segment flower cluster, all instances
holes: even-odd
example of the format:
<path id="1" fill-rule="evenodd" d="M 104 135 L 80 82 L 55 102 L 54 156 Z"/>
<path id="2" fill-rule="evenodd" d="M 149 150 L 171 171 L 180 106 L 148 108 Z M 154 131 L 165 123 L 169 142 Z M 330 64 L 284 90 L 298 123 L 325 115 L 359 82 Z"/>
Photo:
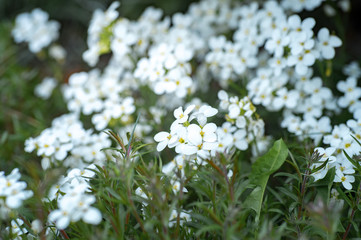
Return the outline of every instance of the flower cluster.
<path id="1" fill-rule="evenodd" d="M 11 209 L 15 209 L 21 206 L 23 201 L 33 196 L 33 192 L 29 190 L 26 190 L 27 184 L 24 182 L 19 180 L 21 177 L 21 175 L 18 168 L 14 168 L 9 175 L 5 176 L 4 172 L 0 172 L 0 218 L 6 218 Z"/>
<path id="2" fill-rule="evenodd" d="M 28 232 L 27 228 L 24 226 L 24 222 L 22 219 L 18 218 L 19 219 L 13 220 L 11 222 L 11 227 L 12 239 L 19 240 L 20 240 L 27 236 Z M 6 229 L 9 233 L 10 231 L 10 227 L 7 227 Z"/>
<path id="3" fill-rule="evenodd" d="M 181 45 L 174 48 L 165 44 L 160 44 L 160 45 L 151 49 L 149 59 L 145 58 L 140 59 L 134 72 L 134 76 L 143 82 L 149 84 L 156 94 L 160 95 L 165 93 L 169 94 L 174 93 L 178 97 L 183 99 L 186 95 L 188 90 L 192 85 L 192 80 L 190 76 L 191 66 L 188 62 L 193 56 L 193 52 Z"/>
<path id="4" fill-rule="evenodd" d="M 89 72 L 90 73 L 82 72 L 73 74 L 69 79 L 69 85 L 64 87 L 64 96 L 67 101 L 69 110 L 76 113 L 82 112 L 83 114 L 88 115 L 95 113 L 91 118 L 96 130 L 104 130 L 112 119 L 119 119 L 124 122 L 128 122 L 130 115 L 135 112 L 134 100 L 131 96 L 121 97 L 120 93 L 124 91 L 123 85 L 119 83 L 119 79 L 122 73 L 121 71 L 114 69 L 111 64 L 101 77 L 99 70 L 95 69 Z"/>
<path id="5" fill-rule="evenodd" d="M 224 111 L 228 111 L 226 114 L 226 118 L 227 122 L 217 129 L 218 139 L 219 144 L 218 146 L 220 152 L 224 152 L 230 149 L 234 146 L 240 150 L 247 150 L 251 142 L 255 142 L 253 153 L 254 155 L 258 155 L 266 149 L 267 145 L 267 140 L 264 135 L 264 123 L 262 119 L 256 117 L 255 113 L 256 109 L 248 97 L 240 99 L 236 96 L 230 98 L 224 90 L 218 91 L 218 97 L 220 101 L 220 108 Z"/>
<path id="6" fill-rule="evenodd" d="M 243 40 L 253 47 L 251 48 L 244 47 L 243 42 L 236 42 L 226 41 L 226 37 L 222 36 L 211 38 L 209 42 L 209 46 L 211 50 L 206 56 L 205 60 L 213 74 L 220 78 L 220 84 L 224 87 L 228 86 L 226 81 L 230 78 L 235 78 L 235 76 L 239 76 L 245 73 L 248 68 L 252 68 L 257 67 L 258 61 L 255 55 L 257 54 L 259 45 L 256 41 L 252 46 L 248 41 L 251 41 L 253 44 L 253 39 L 249 40 Z"/>
<path id="7" fill-rule="evenodd" d="M 314 149 L 322 156 L 320 161 L 314 164 L 313 168 L 321 167 L 326 160 L 329 160 L 324 166 L 315 173 L 313 175 L 316 181 L 320 179 L 324 178 L 329 169 L 336 167 L 336 175 L 333 182 L 341 182 L 345 188 L 350 190 L 352 187 L 351 182 L 352 184 L 355 180 L 354 176 L 351 175 L 355 173 L 355 167 L 347 158 L 346 154 L 352 158 L 359 156 L 361 153 L 361 144 L 360 146 L 361 136 L 360 134 L 361 130 L 361 120 L 359 119 L 357 120 L 351 119 L 347 121 L 347 126 L 346 124 L 342 124 L 334 126 L 330 134 L 326 134 L 323 138 L 323 143 L 330 146 L 327 149 L 319 148 Z"/>
<path id="8" fill-rule="evenodd" d="M 350 113 L 352 113 L 355 119 L 360 119 L 361 117 L 361 88 L 357 86 L 357 78 L 349 76 L 345 81 L 339 81 L 337 84 L 337 89 L 344 94 L 344 95 L 339 98 L 337 102 L 340 107 L 343 108 L 347 108 Z"/>
<path id="9" fill-rule="evenodd" d="M 287 128 L 289 132 L 294 133 L 302 138 L 306 136 L 311 137 L 316 144 L 320 142 L 322 135 L 331 129 L 329 117 L 323 115 L 325 111 L 337 112 L 337 102 L 331 90 L 323 85 L 321 77 L 313 76 L 312 67 L 317 60 L 329 60 L 335 57 L 335 48 L 341 46 L 341 41 L 338 37 L 331 35 L 328 29 L 322 27 L 316 35 L 313 31 L 316 21 L 312 18 L 302 19 L 297 15 L 290 15 L 286 10 L 297 12 L 305 8 L 310 11 L 320 5 L 322 1 L 314 1 L 308 5 L 305 1 L 287 5 L 291 1 L 283 1 L 281 5 L 274 1 L 268 1 L 261 5 L 255 3 L 235 7 L 238 13 L 238 24 L 233 35 L 233 41 L 227 40 L 224 35 L 211 37 L 209 41 L 210 50 L 205 57 L 208 67 L 223 88 L 227 87 L 231 81 L 245 77 L 245 82 L 249 97 L 255 105 L 263 105 L 270 111 L 278 111 L 283 110 L 283 118 L 282 127 Z"/>
<path id="10" fill-rule="evenodd" d="M 324 0 L 282 0 L 281 4 L 284 9 L 287 10 L 291 10 L 294 12 L 300 12 L 304 10 L 311 11 L 320 6 L 323 1 Z"/>
<path id="11" fill-rule="evenodd" d="M 341 182 L 346 189 L 352 189 L 354 167 L 341 151 L 345 150 L 352 157 L 360 154 L 360 147 L 355 139 L 361 140 L 361 91 L 356 80 L 361 76 L 361 71 L 356 62 L 343 69 L 348 79 L 338 82 L 337 88 L 344 96 L 338 97 L 324 84 L 324 80 L 332 75 L 330 64 L 336 53 L 335 49 L 341 45 L 341 40 L 329 30 L 320 26 L 318 32 L 313 31 L 317 22 L 312 18 L 303 19 L 293 13 L 305 10 L 314 10 L 322 4 L 323 0 L 285 0 L 246 4 L 230 0 L 203 0 L 191 5 L 188 11 L 168 17 L 160 10 L 149 6 L 137 20 L 121 19 L 117 11 L 120 2 L 113 2 L 106 11 L 95 10 L 88 31 L 88 48 L 83 54 L 83 59 L 94 69 L 72 74 L 62 89 L 69 113 L 54 119 L 50 128 L 46 129 L 37 137 L 28 139 L 25 143 L 25 150 L 41 156 L 43 169 L 60 165 L 69 169 L 67 175 L 61 177 L 57 185 L 52 187 L 46 201 L 57 203 L 57 209 L 52 210 L 47 219 L 59 229 L 66 229 L 71 222 L 83 221 L 90 224 L 99 224 L 102 220 L 102 213 L 92 205 L 97 200 L 90 190 L 89 180 L 95 176 L 92 164 L 103 166 L 106 160 L 112 158 L 100 150 L 112 146 L 106 135 L 98 132 L 110 127 L 116 129 L 124 140 L 123 144 L 131 147 L 127 133 L 134 132 L 134 139 L 141 137 L 144 142 L 157 142 L 157 151 L 161 153 L 166 147 L 174 148 L 177 155 L 162 167 L 163 180 L 169 180 L 174 195 L 186 193 L 188 189 L 183 184 L 185 180 L 185 166 L 195 170 L 210 159 L 216 162 L 219 155 L 248 150 L 255 156 L 261 155 L 268 147 L 270 137 L 265 136 L 265 123 L 256 113 L 255 105 L 261 105 L 267 110 L 279 113 L 281 126 L 301 139 L 310 138 L 317 147 L 321 142 L 329 147 L 315 149 L 320 158 L 310 169 L 320 168 L 312 174 L 316 180 L 324 178 L 330 168 L 336 168 L 335 182 Z M 46 13 L 36 8 L 32 13 L 19 15 L 13 33 L 16 42 L 28 41 L 31 52 L 38 52 L 57 38 L 58 23 L 49 20 Z M 15 170 L 7 178 L 0 172 L 0 207 L 18 208 L 23 200 L 31 196 L 31 192 L 25 190 L 26 184 L 18 181 L 19 173 Z M 199 92 L 206 93 L 213 79 L 220 103 L 219 109 L 210 106 L 194 95 Z M 179 210 L 169 209 L 169 228 L 173 226 L 179 216 L 181 225 L 190 219 L 190 213 L 177 206 Z M 45 99 L 49 98 L 55 85 L 53 80 L 46 79 L 35 90 L 38 96 Z M 333 127 L 330 119 L 343 109 L 347 109 L 355 118 Z M 175 119 L 168 131 L 161 131 L 150 137 L 152 132 L 160 128 L 172 108 Z M 229 96 L 227 88 L 233 85 L 240 85 L 246 93 L 241 96 Z M 225 112 L 225 119 L 220 127 L 207 119 L 216 115 L 219 110 Z M 101 54 L 109 54 L 110 61 L 103 69 L 95 68 Z M 51 55 L 60 61 L 65 58 L 65 53 L 55 49 Z M 139 186 L 134 193 L 146 200 L 150 199 Z M 312 71 L 317 60 L 326 71 Z M 224 176 L 230 178 L 234 173 L 224 165 Z M 88 130 L 83 127 L 83 118 L 92 125 Z M 134 125 L 134 119 L 137 114 L 142 115 Z M 209 102 L 215 94 L 209 94 Z M 149 201 L 143 201 L 143 208 Z M 18 229 L 23 222 L 18 221 Z"/>
<path id="12" fill-rule="evenodd" d="M 64 166 L 84 168 L 88 162 L 96 163 L 101 165 L 107 156 L 99 150 L 103 148 L 109 147 L 111 143 L 110 141 L 104 133 L 97 134 L 90 130 L 85 130 L 82 123 L 76 114 L 67 114 L 53 120 L 52 127 L 44 130 L 37 138 L 29 138 L 25 143 L 25 151 L 30 152 L 36 150 L 38 156 L 43 156 L 42 165 L 44 169 L 49 168 L 51 163 L 56 164 L 58 162 L 62 162 Z"/>
<path id="13" fill-rule="evenodd" d="M 60 27 L 59 23 L 53 20 L 48 20 L 49 17 L 47 13 L 38 8 L 29 13 L 23 13 L 18 15 L 16 19 L 16 23 L 12 33 L 14 38 L 17 43 L 24 42 L 28 42 L 30 51 L 35 53 L 40 52 L 43 48 L 47 47 L 50 43 L 58 38 L 58 32 Z"/>
<path id="14" fill-rule="evenodd" d="M 336 169 L 336 174 L 333 180 L 335 182 L 341 182 L 344 187 L 349 190 L 353 188 L 351 184 L 355 181 L 355 177 L 351 174 L 355 174 L 354 166 L 345 158 L 338 154 L 334 156 L 336 149 L 332 147 L 325 148 L 319 147 L 314 150 L 314 154 L 316 154 L 319 156 L 319 160 L 315 163 L 312 164 L 311 169 L 319 169 L 311 174 L 316 181 L 324 178 L 326 175 L 329 169 L 334 168 Z"/>
<path id="15" fill-rule="evenodd" d="M 360 144 L 361 138 L 360 131 L 361 133 L 361 103 L 360 99 L 361 95 L 361 88 L 357 86 L 357 80 L 361 75 L 361 70 L 357 63 L 353 62 L 344 68 L 344 74 L 349 77 L 344 81 L 339 81 L 337 84 L 337 89 L 344 94 L 344 95 L 337 99 L 337 105 L 343 108 L 347 108 L 349 112 L 353 114 L 354 119 L 350 119 L 345 123 L 333 126 L 330 125 L 329 120 L 325 123 L 323 129 L 325 130 L 322 140 L 324 144 L 329 146 L 327 156 L 334 154 L 335 157 L 329 159 L 325 166 L 314 174 L 316 180 L 323 178 L 330 168 L 336 167 L 336 174 L 334 182 L 341 182 L 345 188 L 350 190 L 352 187 L 351 183 L 355 181 L 353 174 L 355 173 L 354 166 L 348 159 L 345 153 L 352 158 L 359 156 L 361 153 L 361 148 Z M 320 163 L 316 163 L 314 167 L 321 167 Z M 322 159 L 326 161 L 327 157 Z M 324 152 L 322 149 L 318 151 Z"/>
<path id="16" fill-rule="evenodd" d="M 94 195 L 88 194 L 89 190 L 89 185 L 88 180 L 96 174 L 91 170 L 95 166 L 90 164 L 87 169 L 81 170 L 75 167 L 68 173 L 66 177 L 62 178 L 57 185 L 52 188 L 49 194 L 49 200 L 56 199 L 59 209 L 53 210 L 49 215 L 48 220 L 51 222 L 55 222 L 55 226 L 59 229 L 64 229 L 72 222 L 78 222 L 81 218 L 84 222 L 95 225 L 100 223 L 102 219 L 101 212 L 96 208 L 91 206 L 96 200 Z"/>
<path id="17" fill-rule="evenodd" d="M 177 154 L 183 154 L 188 156 L 196 154 L 197 158 L 206 159 L 213 155 L 217 145 L 217 133 L 216 135 L 217 126 L 213 123 L 207 123 L 207 118 L 217 114 L 218 110 L 209 106 L 202 106 L 199 110 L 192 113 L 196 105 L 190 105 L 183 111 L 182 107 L 175 109 L 174 116 L 176 119 L 172 124 L 170 128 L 170 133 L 163 131 L 158 133 L 154 136 L 154 140 L 158 142 L 157 149 L 158 151 L 162 151 L 167 145 L 170 149 L 174 147 Z M 198 123 L 190 123 L 195 119 Z"/>
<path id="18" fill-rule="evenodd" d="M 98 8 L 94 13 L 88 29 L 88 39 L 87 41 L 89 49 L 83 53 L 83 59 L 91 66 L 95 66 L 98 61 L 99 55 L 104 52 L 105 46 L 101 44 L 101 34 L 104 28 L 108 27 L 118 16 L 120 14 L 115 10 L 120 6 L 119 2 L 114 2 L 105 13 Z"/>

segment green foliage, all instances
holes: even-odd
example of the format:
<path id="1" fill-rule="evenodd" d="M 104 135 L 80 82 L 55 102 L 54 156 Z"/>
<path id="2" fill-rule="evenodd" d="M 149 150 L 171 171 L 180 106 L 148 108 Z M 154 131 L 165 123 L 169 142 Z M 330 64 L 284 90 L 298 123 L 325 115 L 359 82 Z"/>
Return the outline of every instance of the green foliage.
<path id="1" fill-rule="evenodd" d="M 11 35 L 11 26 L 7 21 L 0 24 L 0 51 L 2 54 L 0 56 L 0 125 L 1 126 L 0 137 L 1 148 L 0 149 L 0 169 L 8 171 L 16 166 L 26 163 L 30 158 L 34 158 L 24 152 L 24 143 L 26 139 L 37 134 L 50 125 L 53 118 L 66 110 L 60 93 L 60 89 L 56 89 L 53 94 L 53 100 L 50 102 L 39 99 L 34 96 L 34 87 L 39 84 L 46 73 L 39 72 L 39 70 L 24 66 L 22 63 L 27 61 L 27 56 L 12 42 Z"/>
<path id="2" fill-rule="evenodd" d="M 279 113 L 269 113 L 261 107 L 259 114 L 271 119 L 266 122 L 268 135 L 283 138 L 276 141 L 266 154 L 253 161 L 250 152 L 236 150 L 226 154 L 219 154 L 201 164 L 194 166 L 185 161 L 183 177 L 180 170 L 165 175 L 161 168 L 173 159 L 174 153 L 164 151 L 159 157 L 155 152 L 155 146 L 134 134 L 140 117 L 132 116 L 130 121 L 136 120 L 132 130 L 124 140 L 117 133 L 110 131 L 105 132 L 114 140 L 113 146 L 102 150 L 114 157 L 115 161 L 107 159 L 104 166 L 95 166 L 95 177 L 90 179 L 91 192 L 96 198 L 95 206 L 102 214 L 102 222 L 94 227 L 81 221 L 71 223 L 69 227 L 57 233 L 55 239 L 336 239 L 361 238 L 360 225 L 361 175 L 360 156 L 349 156 L 346 151 L 342 152 L 357 170 L 353 190 L 345 190 L 340 183 L 333 183 L 337 169 L 333 166 L 322 180 L 315 181 L 311 175 L 327 166 L 329 159 L 316 168 L 310 169 L 319 156 L 310 156 L 315 145 L 306 138 L 301 141 L 294 136 L 282 136 L 282 131 L 273 125 L 278 124 Z M 63 168 L 42 170 L 37 156 L 24 153 L 24 141 L 30 137 L 35 136 L 51 124 L 52 119 L 66 111 L 59 88 L 55 90 L 51 102 L 34 98 L 34 87 L 50 72 L 54 72 L 60 83 L 65 79 L 66 71 L 49 60 L 41 53 L 36 57 L 23 52 L 22 46 L 15 46 L 11 37 L 11 23 L 4 21 L 0 23 L 0 127 L 0 170 L 8 172 L 15 167 L 20 167 L 28 188 L 33 191 L 34 197 L 24 202 L 24 206 L 9 214 L 10 219 L 0 220 L 0 239 L 13 239 L 13 234 L 5 228 L 11 225 L 10 220 L 20 218 L 24 220 L 28 235 L 38 236 L 31 228 L 31 221 L 39 218 L 43 226 L 48 226 L 47 217 L 50 212 L 58 207 L 56 201 L 43 201 L 48 195 L 50 189 L 67 170 Z M 135 19 L 146 5 L 155 5 L 164 9 L 168 13 L 185 8 L 188 2 L 150 1 L 135 0 L 122 2 L 121 14 Z M 77 19 L 86 26 L 92 8 L 107 4 L 92 0 L 82 9 L 78 2 L 69 2 L 57 15 L 61 20 Z M 343 57 L 334 61 L 317 61 L 317 71 L 329 85 L 339 77 L 346 58 L 344 53 Z M 147 86 L 142 86 L 135 93 L 143 96 L 142 116 L 153 117 L 148 107 L 155 104 L 157 97 Z M 230 82 L 231 87 L 238 95 L 247 96 L 245 76 L 236 83 Z M 208 98 L 208 103 L 215 103 L 219 85 L 211 87 L 210 91 L 199 95 L 202 100 Z M 104 30 L 100 37 L 104 40 L 102 54 L 110 50 L 110 27 Z M 171 124 L 171 118 L 164 117 L 161 124 L 151 123 L 154 132 L 161 131 Z M 47 8 L 57 9 L 64 1 L 39 1 Z M 174 191 L 172 181 L 175 176 L 180 179 L 180 190 L 185 188 L 188 192 Z M 11 8 L 8 2 L 0 2 L 0 12 L 5 13 L 5 9 Z M 186 220 L 180 217 L 184 212 L 191 216 Z M 348 117 L 343 115 L 336 120 L 342 122 Z M 174 211 L 178 214 L 175 219 L 169 219 Z M 120 124 L 114 120 L 114 128 L 118 128 Z M 45 229 L 39 236 L 45 237 Z M 354 139 L 361 147 L 361 142 Z"/>
<path id="3" fill-rule="evenodd" d="M 280 168 L 287 158 L 288 152 L 287 147 L 281 138 L 274 143 L 272 148 L 264 155 L 256 160 L 256 161 L 252 166 L 252 171 L 250 177 L 250 183 L 254 185 L 255 189 L 251 193 L 246 200 L 244 204 L 244 208 L 250 208 L 256 211 L 256 222 L 260 221 L 259 220 L 263 198 L 267 183 L 270 176 L 272 174 Z"/>

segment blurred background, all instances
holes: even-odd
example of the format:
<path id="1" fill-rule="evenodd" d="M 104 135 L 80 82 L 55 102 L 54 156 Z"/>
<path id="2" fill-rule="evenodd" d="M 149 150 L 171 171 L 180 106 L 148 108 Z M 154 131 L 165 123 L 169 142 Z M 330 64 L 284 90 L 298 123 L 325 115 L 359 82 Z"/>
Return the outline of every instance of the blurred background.
<path id="1" fill-rule="evenodd" d="M 93 13 L 97 8 L 104 10 L 114 1 L 110 0 L 31 0 L 0 0 L 0 21 L 14 21 L 17 15 L 24 12 L 29 12 L 35 8 L 40 8 L 49 13 L 49 18 L 58 21 L 61 25 L 59 42 L 68 51 L 67 61 L 67 65 L 72 66 L 83 63 L 79 57 L 86 48 L 87 29 Z M 196 2 L 192 0 L 130 0 L 125 1 L 120 1 L 121 5 L 118 9 L 121 16 L 131 19 L 137 19 L 147 6 L 152 6 L 162 9 L 166 15 L 170 15 L 176 12 L 185 12 L 191 2 Z"/>
<path id="2" fill-rule="evenodd" d="M 60 87 L 56 88 L 49 100 L 42 100 L 34 95 L 34 89 L 46 76 L 55 77 L 59 84 L 64 83 L 73 72 L 89 71 L 89 67 L 82 59 L 82 54 L 87 48 L 87 31 L 93 12 L 97 9 L 106 10 L 113 1 L 108 0 L 0 0 L 0 133 L 0 171 L 8 172 L 15 167 L 26 164 L 30 168 L 35 166 L 39 167 L 40 159 L 31 154 L 24 152 L 24 142 L 27 138 L 37 136 L 41 131 L 50 126 L 53 119 L 67 112 L 65 104 L 62 99 Z M 48 58 L 41 53 L 36 55 L 30 52 L 26 43 L 16 44 L 11 34 L 17 14 L 31 11 L 35 8 L 40 8 L 49 14 L 49 19 L 58 21 L 61 25 L 59 37 L 56 42 L 66 49 L 67 54 L 65 63 L 50 62 Z M 120 1 L 121 5 L 118 9 L 121 16 L 131 19 L 137 19 L 147 6 L 152 6 L 163 9 L 165 15 L 170 15 L 176 12 L 185 12 L 192 0 L 134 0 L 130 1 Z"/>
<path id="3" fill-rule="evenodd" d="M 60 83 L 66 82 L 68 77 L 75 72 L 88 71 L 89 67 L 84 62 L 81 57 L 82 53 L 86 50 L 87 29 L 94 10 L 99 8 L 105 10 L 114 1 L 108 0 L 0 0 L 0 125 L 0 171 L 6 171 L 20 164 L 26 164 L 31 160 L 39 162 L 34 156 L 24 152 L 24 140 L 30 137 L 38 135 L 41 131 L 50 126 L 52 119 L 67 112 L 65 104 L 62 100 L 60 89 L 56 89 L 49 101 L 40 100 L 34 96 L 34 88 L 47 76 L 55 76 Z M 16 16 L 21 13 L 31 11 L 35 8 L 40 8 L 49 13 L 49 18 L 61 23 L 60 36 L 57 41 L 67 52 L 66 61 L 60 67 L 53 63 L 46 62 L 44 56 L 32 54 L 25 43 L 15 45 L 11 32 Z M 343 41 L 343 45 L 338 52 L 334 65 L 341 69 L 344 63 L 348 62 L 352 59 L 360 59 L 361 53 L 361 0 L 351 0 L 351 9 L 349 13 L 338 12 L 336 16 L 331 18 L 326 16 L 322 8 L 300 14 L 302 18 L 310 16 L 316 18 L 316 28 L 327 27 L 333 30 Z M 131 19 L 135 19 L 149 6 L 163 9 L 165 15 L 170 15 L 176 12 L 185 12 L 194 0 L 123 0 L 118 10 L 121 16 Z M 337 1 L 326 0 L 336 7 Z"/>

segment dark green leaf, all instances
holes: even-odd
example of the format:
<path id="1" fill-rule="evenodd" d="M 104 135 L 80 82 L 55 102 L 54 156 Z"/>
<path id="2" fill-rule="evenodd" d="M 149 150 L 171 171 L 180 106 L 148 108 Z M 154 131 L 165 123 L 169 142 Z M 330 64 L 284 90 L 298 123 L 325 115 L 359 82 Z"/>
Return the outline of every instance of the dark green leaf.
<path id="1" fill-rule="evenodd" d="M 278 139 L 274 144 L 270 150 L 264 155 L 256 160 L 252 167 L 250 178 L 251 184 L 257 185 L 256 187 L 247 198 L 243 205 L 244 208 L 248 208 L 253 209 L 256 213 L 256 222 L 260 221 L 259 220 L 263 198 L 267 183 L 270 175 L 279 169 L 285 161 L 287 157 L 288 153 L 288 149 L 282 139 Z"/>

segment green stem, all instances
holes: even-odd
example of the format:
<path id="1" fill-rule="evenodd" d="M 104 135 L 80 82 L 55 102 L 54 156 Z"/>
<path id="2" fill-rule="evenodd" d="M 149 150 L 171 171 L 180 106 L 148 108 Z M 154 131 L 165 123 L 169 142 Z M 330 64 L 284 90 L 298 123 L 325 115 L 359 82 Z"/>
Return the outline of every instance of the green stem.
<path id="1" fill-rule="evenodd" d="M 304 197 L 306 188 L 306 184 L 308 179 L 309 173 L 310 163 L 308 163 L 307 168 L 307 169 L 303 178 L 303 181 L 301 187 L 300 200 L 300 204 L 298 208 L 298 219 L 300 219 L 302 215 L 303 204 L 304 202 Z"/>

